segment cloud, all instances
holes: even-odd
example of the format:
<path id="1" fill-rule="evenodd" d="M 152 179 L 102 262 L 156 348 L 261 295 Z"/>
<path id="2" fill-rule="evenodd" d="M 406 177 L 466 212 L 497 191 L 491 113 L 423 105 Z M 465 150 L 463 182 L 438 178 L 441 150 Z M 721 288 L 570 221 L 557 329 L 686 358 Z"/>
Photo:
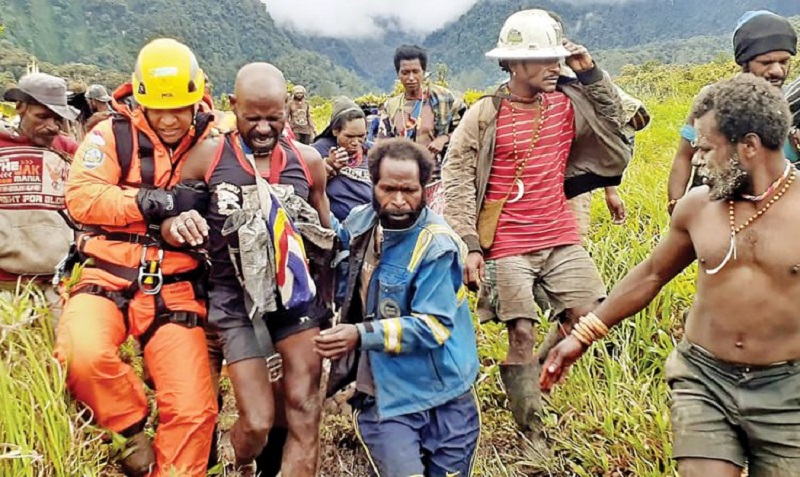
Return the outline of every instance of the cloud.
<path id="1" fill-rule="evenodd" d="M 271 16 L 279 26 L 292 29 L 305 34 L 341 38 L 358 38 L 381 34 L 385 25 L 392 25 L 406 33 L 417 34 L 427 34 L 456 19 L 479 0 L 397 0 L 393 1 L 375 0 L 262 0 Z"/>

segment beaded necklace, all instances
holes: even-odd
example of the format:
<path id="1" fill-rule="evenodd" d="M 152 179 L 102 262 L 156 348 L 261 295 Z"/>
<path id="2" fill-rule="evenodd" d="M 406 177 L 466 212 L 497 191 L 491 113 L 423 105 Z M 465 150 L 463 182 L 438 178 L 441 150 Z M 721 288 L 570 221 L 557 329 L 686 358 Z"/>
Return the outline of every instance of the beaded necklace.
<path id="1" fill-rule="evenodd" d="M 524 185 L 521 180 L 526 165 L 533 153 L 535 147 L 538 142 L 541 131 L 546 119 L 546 107 L 543 95 L 537 95 L 539 106 L 539 123 L 533 131 L 533 136 L 530 144 L 523 157 L 520 157 L 518 148 L 519 144 L 517 130 L 517 111 L 509 101 L 509 108 L 511 109 L 512 139 L 513 155 L 516 162 L 515 171 L 515 178 L 510 189 L 506 197 L 507 200 L 516 185 L 518 189 L 518 196 L 507 203 L 513 203 L 520 199 L 524 193 Z"/>
<path id="2" fill-rule="evenodd" d="M 710 275 L 715 275 L 732 259 L 737 260 L 736 235 L 738 234 L 760 217 L 785 194 L 794 181 L 796 175 L 793 171 L 788 177 L 785 183 L 778 193 L 773 196 L 765 205 L 743 223 L 737 227 L 735 223 L 734 199 L 729 201 L 730 244 L 727 254 L 719 266 L 713 269 L 707 269 L 706 273 Z M 783 176 L 779 179 L 783 180 Z"/>
<path id="3" fill-rule="evenodd" d="M 742 194 L 742 198 L 750 201 L 757 202 L 764 200 L 767 196 L 772 194 L 780 184 L 783 181 L 787 178 L 793 166 L 788 161 L 786 167 L 782 175 L 773 182 L 766 191 L 759 195 L 755 196 L 744 194 Z"/>
<path id="4" fill-rule="evenodd" d="M 399 136 L 405 137 L 414 141 L 416 141 L 416 135 L 420 126 L 419 122 L 422 115 L 423 110 L 428 99 L 427 88 L 423 87 L 421 93 L 421 99 L 413 99 L 415 106 L 410 115 L 407 115 L 405 110 L 406 106 L 406 98 L 405 93 L 402 97 L 399 109 L 401 113 L 402 130 L 400 132 Z"/>

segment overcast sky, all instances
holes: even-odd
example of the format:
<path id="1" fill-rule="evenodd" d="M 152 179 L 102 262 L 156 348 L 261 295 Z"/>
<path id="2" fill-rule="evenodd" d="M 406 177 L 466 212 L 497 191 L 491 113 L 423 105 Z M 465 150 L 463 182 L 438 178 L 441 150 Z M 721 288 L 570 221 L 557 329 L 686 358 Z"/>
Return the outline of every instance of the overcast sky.
<path id="1" fill-rule="evenodd" d="M 456 19 L 479 0 L 262 0 L 267 6 L 269 13 L 280 26 L 294 29 L 302 33 L 324 36 L 356 38 L 380 33 L 380 29 L 375 22 L 376 19 L 390 19 L 398 24 L 404 32 L 424 34 L 432 32 L 448 22 Z"/>

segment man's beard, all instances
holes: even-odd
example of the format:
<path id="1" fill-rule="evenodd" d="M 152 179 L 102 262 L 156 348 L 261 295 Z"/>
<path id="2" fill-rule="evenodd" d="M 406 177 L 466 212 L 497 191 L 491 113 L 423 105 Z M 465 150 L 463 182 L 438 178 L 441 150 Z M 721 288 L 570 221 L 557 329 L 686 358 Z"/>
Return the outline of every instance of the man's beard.
<path id="1" fill-rule="evenodd" d="M 750 192 L 751 186 L 751 182 L 748 174 L 742 167 L 738 155 L 734 153 L 730 158 L 728 167 L 724 170 L 720 172 L 712 171 L 709 168 L 704 171 L 705 182 L 710 188 L 710 196 L 712 200 L 731 200 L 742 195 Z"/>
<path id="2" fill-rule="evenodd" d="M 405 215 L 400 218 L 390 209 L 382 209 L 380 205 L 373 195 L 372 203 L 373 207 L 377 214 L 382 227 L 388 230 L 401 230 L 409 228 L 415 223 L 426 206 L 426 200 L 425 193 L 423 193 L 421 202 L 415 210 L 408 212 L 401 212 Z"/>

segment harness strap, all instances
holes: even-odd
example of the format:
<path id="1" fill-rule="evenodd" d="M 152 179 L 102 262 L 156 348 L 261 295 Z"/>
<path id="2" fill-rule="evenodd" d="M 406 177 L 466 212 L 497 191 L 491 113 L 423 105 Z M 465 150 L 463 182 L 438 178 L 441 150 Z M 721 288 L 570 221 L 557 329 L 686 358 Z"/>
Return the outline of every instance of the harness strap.
<path id="1" fill-rule="evenodd" d="M 107 290 L 99 285 L 91 284 L 69 292 L 70 299 L 71 298 L 81 294 L 86 294 L 103 297 L 112 301 L 118 309 L 122 311 L 126 334 L 130 333 L 130 325 L 128 311 L 130 302 L 135 294 L 135 288 L 131 286 L 123 290 L 117 291 Z"/>
<path id="2" fill-rule="evenodd" d="M 166 324 L 172 323 L 180 325 L 190 329 L 202 325 L 202 318 L 197 313 L 184 311 L 173 311 L 168 309 L 164 303 L 162 297 L 159 293 L 155 298 L 156 302 L 156 311 L 154 319 L 145 331 L 139 337 L 139 341 L 144 349 L 157 331 Z M 129 304 L 138 288 L 135 283 L 122 291 L 108 290 L 98 285 L 88 285 L 70 292 L 70 297 L 82 294 L 88 294 L 105 298 L 112 301 L 118 309 L 122 312 L 125 326 L 126 334 L 130 332 Z"/>

